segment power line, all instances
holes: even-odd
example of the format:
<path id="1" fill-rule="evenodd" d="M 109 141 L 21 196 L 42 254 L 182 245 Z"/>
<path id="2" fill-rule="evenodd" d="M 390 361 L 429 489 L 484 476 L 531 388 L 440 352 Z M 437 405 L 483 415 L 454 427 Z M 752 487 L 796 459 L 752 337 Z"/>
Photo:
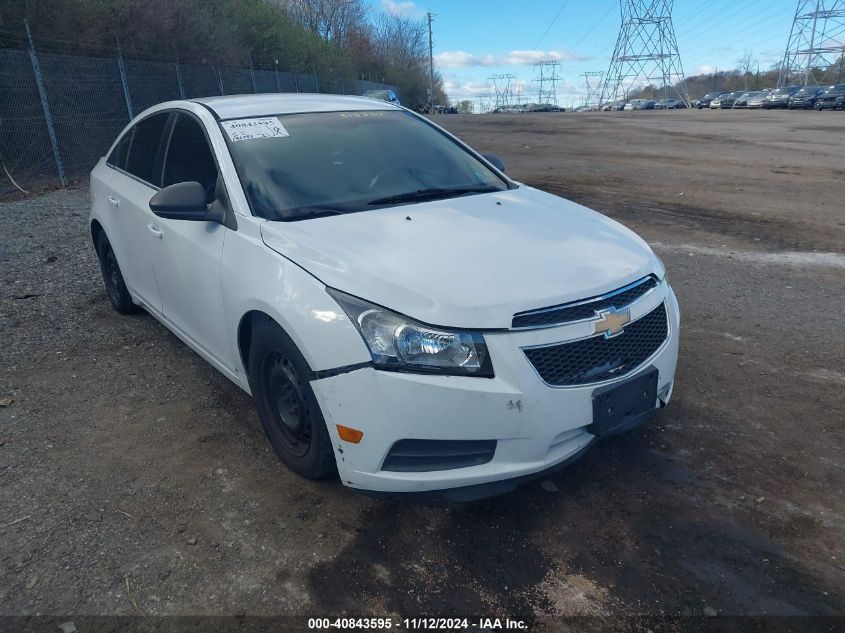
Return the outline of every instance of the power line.
<path id="1" fill-rule="evenodd" d="M 607 10 L 602 16 L 582 37 L 572 48 L 573 51 L 577 49 L 592 33 L 598 26 L 604 22 L 616 5 L 614 1 Z"/>
<path id="2" fill-rule="evenodd" d="M 543 40 L 554 25 L 561 14 L 563 10 L 568 3 L 569 0 L 564 0 L 553 19 L 535 45 L 535 48 L 539 47 Z"/>

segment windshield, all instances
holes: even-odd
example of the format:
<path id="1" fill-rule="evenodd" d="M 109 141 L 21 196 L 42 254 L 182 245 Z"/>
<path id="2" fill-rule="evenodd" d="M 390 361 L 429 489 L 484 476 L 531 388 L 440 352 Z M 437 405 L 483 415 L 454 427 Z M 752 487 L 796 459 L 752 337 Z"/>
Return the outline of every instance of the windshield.
<path id="1" fill-rule="evenodd" d="M 806 88 L 802 88 L 802 89 L 798 91 L 797 95 L 815 94 L 818 89 L 817 87 L 810 87 Z"/>
<path id="2" fill-rule="evenodd" d="M 231 141 L 230 145 L 244 190 L 254 214 L 271 220 L 292 221 L 313 217 L 361 211 L 387 206 L 509 189 L 509 184 L 442 132 L 410 113 L 399 111 L 352 111 L 281 115 L 277 117 L 284 135 Z"/>

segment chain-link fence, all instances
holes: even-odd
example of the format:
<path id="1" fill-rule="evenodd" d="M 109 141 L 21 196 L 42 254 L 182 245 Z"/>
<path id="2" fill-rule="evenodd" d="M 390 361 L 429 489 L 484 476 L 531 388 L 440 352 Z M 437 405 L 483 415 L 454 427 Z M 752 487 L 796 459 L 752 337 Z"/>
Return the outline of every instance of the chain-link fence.
<path id="1" fill-rule="evenodd" d="M 33 191 L 83 180 L 131 118 L 154 104 L 174 99 L 246 93 L 291 92 L 327 93 L 360 95 L 368 90 L 389 88 L 383 84 L 369 81 L 251 68 L 219 68 L 209 65 L 179 63 L 172 61 L 133 59 L 115 52 L 114 56 L 89 56 L 40 52 L 31 45 L 23 48 L 0 48 L 0 194 L 21 190 Z"/>

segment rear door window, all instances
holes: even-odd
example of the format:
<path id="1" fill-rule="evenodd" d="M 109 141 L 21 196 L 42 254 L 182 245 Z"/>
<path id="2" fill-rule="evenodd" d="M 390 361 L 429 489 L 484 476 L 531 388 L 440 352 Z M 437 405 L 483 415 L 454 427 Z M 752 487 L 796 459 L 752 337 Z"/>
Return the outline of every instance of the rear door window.
<path id="1" fill-rule="evenodd" d="M 160 156 L 163 134 L 167 125 L 170 113 L 161 113 L 143 120 L 135 126 L 133 138 L 129 147 L 126 171 L 138 178 L 157 187 L 161 185 L 161 166 Z"/>

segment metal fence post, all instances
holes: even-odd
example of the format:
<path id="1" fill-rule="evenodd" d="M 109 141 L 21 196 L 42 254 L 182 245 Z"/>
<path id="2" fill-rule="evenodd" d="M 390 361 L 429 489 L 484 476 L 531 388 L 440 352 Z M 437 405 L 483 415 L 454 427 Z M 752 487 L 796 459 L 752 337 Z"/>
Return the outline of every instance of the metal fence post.
<path id="1" fill-rule="evenodd" d="M 257 93 L 255 77 L 252 58 L 250 52 L 249 57 L 249 65 L 250 76 L 253 92 L 255 94 Z"/>
<path id="2" fill-rule="evenodd" d="M 221 95 L 225 95 L 222 76 L 222 72 L 218 70 L 214 69 L 216 73 L 218 81 L 220 91 Z"/>
<path id="3" fill-rule="evenodd" d="M 133 109 L 130 96 L 121 49 L 119 42 L 119 38 L 116 38 L 117 50 L 117 58 L 121 81 L 128 114 L 130 121 L 134 116 Z"/>
<path id="4" fill-rule="evenodd" d="M 24 21 L 29 43 L 29 56 L 33 69 L 44 116 L 55 162 L 62 187 L 66 187 L 66 178 L 63 163 L 59 151 L 57 139 L 43 79 L 35 51 L 30 29 L 27 20 Z"/>
<path id="5" fill-rule="evenodd" d="M 180 96 L 181 99 L 185 99 L 185 92 L 182 79 L 180 66 L 179 63 L 178 55 L 174 44 L 175 66 L 176 75 Z"/>
<path id="6" fill-rule="evenodd" d="M 274 59 L 274 67 L 275 79 L 277 87 L 277 92 L 280 93 L 281 91 L 278 73 L 278 59 Z"/>

